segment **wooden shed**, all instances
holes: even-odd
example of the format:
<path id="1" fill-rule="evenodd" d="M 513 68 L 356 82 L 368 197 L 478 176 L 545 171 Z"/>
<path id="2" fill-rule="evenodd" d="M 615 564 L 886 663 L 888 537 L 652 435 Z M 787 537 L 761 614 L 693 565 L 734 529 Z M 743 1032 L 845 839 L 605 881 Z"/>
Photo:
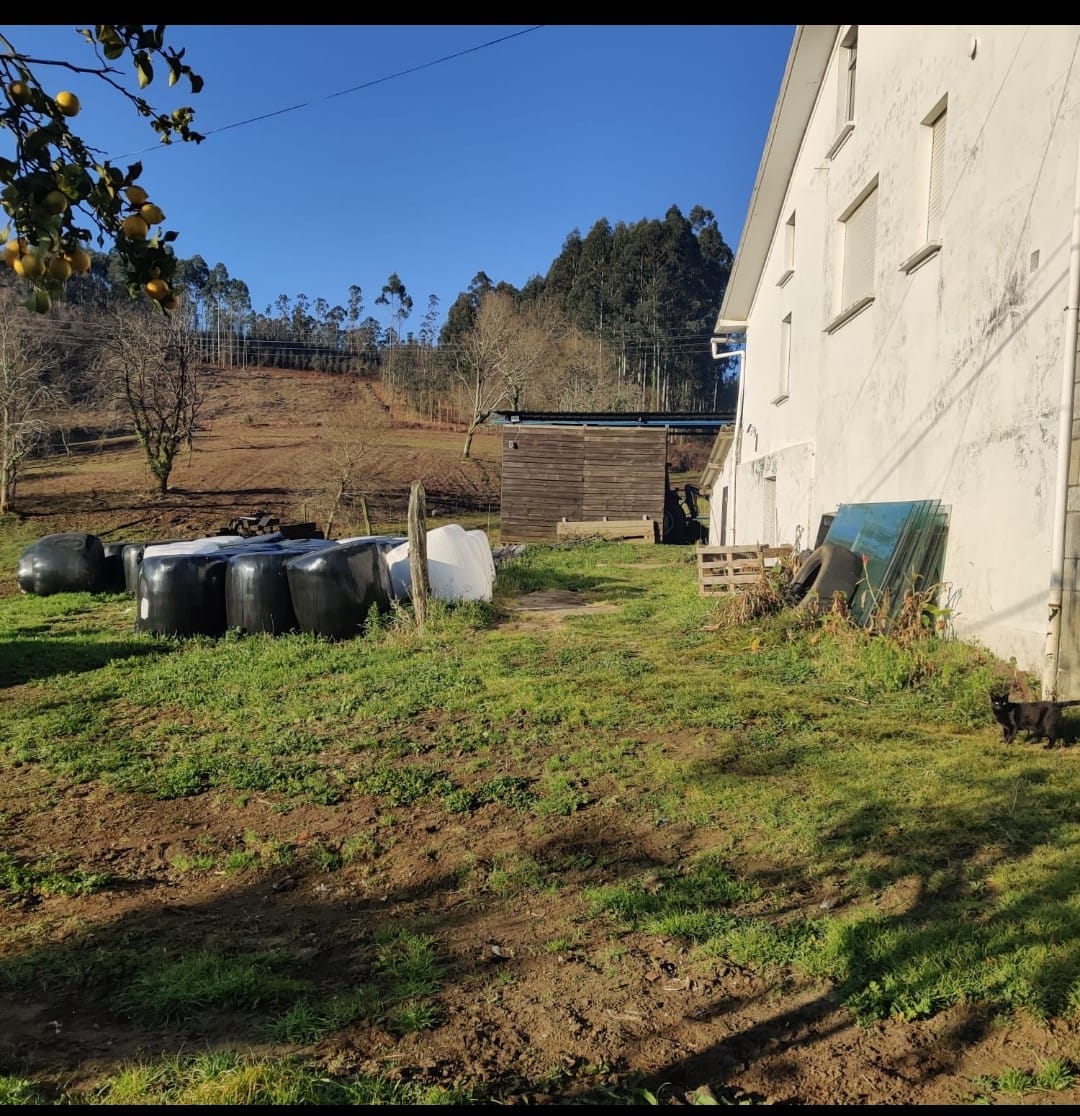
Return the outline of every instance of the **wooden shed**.
<path id="1" fill-rule="evenodd" d="M 554 541 L 560 520 L 581 521 L 648 519 L 658 524 L 657 533 L 661 539 L 668 488 L 667 471 L 668 437 L 673 430 L 706 435 L 731 422 L 734 416 L 657 413 L 612 414 L 548 412 L 497 412 L 496 421 L 502 425 L 502 472 L 500 537 L 503 542 Z"/>

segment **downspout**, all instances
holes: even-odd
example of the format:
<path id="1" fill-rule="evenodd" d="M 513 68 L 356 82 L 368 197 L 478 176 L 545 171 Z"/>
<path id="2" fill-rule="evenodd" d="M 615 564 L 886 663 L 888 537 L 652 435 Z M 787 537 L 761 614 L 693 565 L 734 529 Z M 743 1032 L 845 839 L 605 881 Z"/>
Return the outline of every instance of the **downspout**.
<path id="1" fill-rule="evenodd" d="M 739 366 L 739 385 L 737 397 L 736 418 L 736 427 L 733 450 L 734 454 L 734 463 L 732 471 L 730 502 L 731 524 L 731 543 L 736 545 L 736 513 L 737 505 L 736 500 L 738 471 L 741 461 L 741 452 L 743 432 L 744 377 L 745 350 L 739 350 L 740 359 Z"/>
<path id="2" fill-rule="evenodd" d="M 1078 320 L 1080 320 L 1080 144 L 1078 144 L 1074 189 L 1067 295 L 1064 328 L 1064 349 L 1059 416 L 1057 474 L 1051 542 L 1050 581 L 1047 630 L 1041 692 L 1043 699 L 1056 699 L 1062 620 L 1063 591 L 1070 460 L 1073 435 L 1073 408 L 1076 374 Z"/>
<path id="3" fill-rule="evenodd" d="M 735 544 L 736 504 L 737 474 L 741 456 L 743 403 L 745 378 L 744 373 L 745 348 L 721 353 L 717 351 L 717 345 L 726 341 L 726 335 L 712 337 L 712 354 L 714 361 L 735 356 L 740 357 L 735 430 L 733 445 L 734 458 L 729 503 L 729 509 L 731 525 L 731 541 Z"/>

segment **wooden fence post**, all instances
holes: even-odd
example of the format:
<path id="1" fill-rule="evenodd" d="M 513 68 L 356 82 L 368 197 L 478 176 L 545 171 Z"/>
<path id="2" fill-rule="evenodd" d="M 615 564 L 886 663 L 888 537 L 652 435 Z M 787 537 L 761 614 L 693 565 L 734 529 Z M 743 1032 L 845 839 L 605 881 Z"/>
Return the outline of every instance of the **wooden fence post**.
<path id="1" fill-rule="evenodd" d="M 421 482 L 415 482 L 411 488 L 408 512 L 408 537 L 411 586 L 411 598 L 418 629 L 423 632 L 426 620 L 427 604 L 430 593 L 427 560 L 425 491 Z"/>

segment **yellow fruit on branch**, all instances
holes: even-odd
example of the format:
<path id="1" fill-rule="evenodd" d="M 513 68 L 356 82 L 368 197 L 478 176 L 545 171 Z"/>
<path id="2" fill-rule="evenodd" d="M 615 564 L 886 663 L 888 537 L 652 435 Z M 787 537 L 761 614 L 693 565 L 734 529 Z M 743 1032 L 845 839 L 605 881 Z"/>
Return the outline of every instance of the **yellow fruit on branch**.
<path id="1" fill-rule="evenodd" d="M 73 117 L 78 114 L 80 107 L 80 103 L 78 98 L 75 94 L 68 91 L 62 91 L 56 95 L 55 102 L 60 111 L 66 116 Z"/>
<path id="2" fill-rule="evenodd" d="M 167 298 L 170 293 L 170 289 L 166 281 L 158 278 L 150 279 L 145 285 L 144 290 L 149 296 L 156 301 L 161 301 Z"/>
<path id="3" fill-rule="evenodd" d="M 42 206 L 48 212 L 54 215 L 62 214 L 69 207 L 69 200 L 60 190 L 55 189 L 48 192 L 42 200 Z"/>
<path id="4" fill-rule="evenodd" d="M 10 100 L 15 104 L 21 106 L 27 105 L 30 101 L 31 97 L 31 88 L 25 83 L 20 81 L 16 81 L 9 84 L 7 89 Z"/>
<path id="5" fill-rule="evenodd" d="M 80 247 L 75 247 L 70 252 L 66 253 L 64 258 L 70 263 L 73 273 L 78 274 L 84 274 L 89 270 L 92 262 L 90 254 L 84 249 Z"/>
<path id="6" fill-rule="evenodd" d="M 174 311 L 180 307 L 180 298 L 177 293 L 173 292 L 161 301 L 161 306 L 168 311 Z"/>
<path id="7" fill-rule="evenodd" d="M 125 193 L 128 200 L 132 205 L 141 205 L 148 200 L 148 195 L 145 189 L 136 185 L 131 185 L 126 188 Z"/>
<path id="8" fill-rule="evenodd" d="M 16 273 L 24 278 L 35 279 L 44 275 L 46 268 L 44 262 L 37 256 L 29 253 L 15 258 L 12 265 Z"/>
<path id="9" fill-rule="evenodd" d="M 73 274 L 73 268 L 71 262 L 63 256 L 54 256 L 50 262 L 46 270 L 47 277 L 64 283 Z"/>
<path id="10" fill-rule="evenodd" d="M 139 215 L 150 225 L 160 223 L 165 220 L 165 216 L 162 210 L 154 203 L 147 203 L 140 206 Z"/>
<path id="11" fill-rule="evenodd" d="M 128 239 L 135 240 L 145 240 L 149 231 L 149 225 L 140 215 L 134 214 L 125 218 L 122 223 L 121 228 L 122 232 Z"/>

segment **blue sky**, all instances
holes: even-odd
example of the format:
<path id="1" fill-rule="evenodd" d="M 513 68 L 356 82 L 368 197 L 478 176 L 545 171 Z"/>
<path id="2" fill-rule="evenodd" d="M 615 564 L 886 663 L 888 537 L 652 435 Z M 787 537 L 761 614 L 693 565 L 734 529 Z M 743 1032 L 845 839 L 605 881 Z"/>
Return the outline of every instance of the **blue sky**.
<path id="1" fill-rule="evenodd" d="M 686 215 L 697 203 L 715 212 L 724 240 L 736 247 L 795 26 L 791 25 L 442 25 L 196 26 L 169 26 L 165 41 L 187 48 L 185 61 L 206 80 L 204 90 L 193 98 L 184 83 L 170 90 L 162 74 L 145 92 L 157 109 L 192 104 L 203 144 L 160 146 L 146 123 L 116 94 L 75 74 L 38 67 L 39 77 L 80 95 L 82 136 L 122 162 L 144 161 L 143 183 L 180 235 L 174 245 L 178 256 L 200 255 L 248 283 L 254 307 L 261 311 L 282 293 L 344 305 L 350 284 L 362 287 L 365 314 L 386 317 L 374 300 L 395 271 L 415 303 L 405 329 L 418 329 L 431 294 L 439 298 L 439 321 L 479 270 L 520 287 L 534 274 L 544 274 L 574 227 L 584 234 L 601 217 L 613 222 L 661 218 L 673 203 Z M 43 57 L 88 63 L 94 55 L 72 26 L 0 26 L 17 50 Z"/>

